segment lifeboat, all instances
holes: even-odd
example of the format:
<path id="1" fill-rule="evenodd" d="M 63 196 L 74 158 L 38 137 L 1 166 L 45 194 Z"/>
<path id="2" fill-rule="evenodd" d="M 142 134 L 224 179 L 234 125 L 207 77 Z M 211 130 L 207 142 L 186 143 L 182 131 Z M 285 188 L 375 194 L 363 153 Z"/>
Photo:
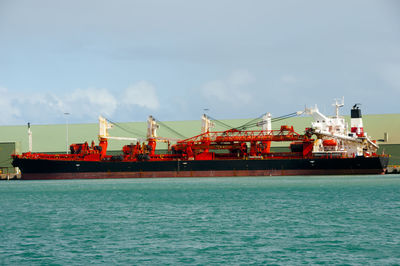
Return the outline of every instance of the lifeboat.
<path id="1" fill-rule="evenodd" d="M 323 140 L 323 146 L 337 146 L 337 141 L 334 139 L 327 139 Z"/>

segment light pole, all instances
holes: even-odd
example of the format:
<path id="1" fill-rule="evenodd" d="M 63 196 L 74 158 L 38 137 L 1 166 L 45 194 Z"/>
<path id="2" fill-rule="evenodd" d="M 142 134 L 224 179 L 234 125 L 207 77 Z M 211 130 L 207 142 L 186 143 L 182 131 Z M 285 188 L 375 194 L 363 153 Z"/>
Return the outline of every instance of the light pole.
<path id="1" fill-rule="evenodd" d="M 66 112 L 64 114 L 66 117 L 66 153 L 69 154 L 68 144 L 69 140 L 68 141 L 69 136 L 67 135 L 69 135 L 68 124 L 68 115 L 70 115 L 70 113 Z"/>
<path id="2" fill-rule="evenodd" d="M 28 121 L 28 151 L 31 152 L 32 152 L 32 132 L 30 128 L 30 124 Z"/>

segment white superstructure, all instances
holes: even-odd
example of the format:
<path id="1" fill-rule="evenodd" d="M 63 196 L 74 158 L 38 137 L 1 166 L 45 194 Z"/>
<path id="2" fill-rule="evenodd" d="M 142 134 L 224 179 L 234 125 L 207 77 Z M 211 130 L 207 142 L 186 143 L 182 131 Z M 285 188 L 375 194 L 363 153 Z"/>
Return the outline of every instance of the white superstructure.
<path id="1" fill-rule="evenodd" d="M 312 123 L 311 132 L 317 136 L 317 138 L 314 143 L 313 154 L 317 156 L 319 155 L 323 156 L 327 155 L 348 157 L 363 156 L 369 156 L 376 152 L 378 148 L 378 145 L 367 137 L 367 134 L 363 131 L 363 127 L 360 109 L 355 105 L 352 110 L 351 127 L 351 132 L 349 129 L 344 117 L 339 115 L 339 108 L 344 106 L 344 102 L 343 98 L 341 102 L 336 101 L 334 105 L 335 107 L 336 115 L 332 117 L 327 117 L 319 111 L 317 105 L 313 108 L 306 108 L 305 113 L 312 116 L 314 120 Z"/>

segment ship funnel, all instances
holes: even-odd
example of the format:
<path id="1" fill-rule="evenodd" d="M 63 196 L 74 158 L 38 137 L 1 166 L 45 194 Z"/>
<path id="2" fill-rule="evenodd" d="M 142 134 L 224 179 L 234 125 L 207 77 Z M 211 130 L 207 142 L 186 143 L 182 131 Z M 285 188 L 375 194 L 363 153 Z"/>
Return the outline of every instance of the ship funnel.
<path id="1" fill-rule="evenodd" d="M 355 104 L 351 110 L 351 132 L 356 134 L 359 137 L 364 137 L 364 133 L 362 117 L 361 110 L 358 105 L 361 105 L 359 104 Z"/>

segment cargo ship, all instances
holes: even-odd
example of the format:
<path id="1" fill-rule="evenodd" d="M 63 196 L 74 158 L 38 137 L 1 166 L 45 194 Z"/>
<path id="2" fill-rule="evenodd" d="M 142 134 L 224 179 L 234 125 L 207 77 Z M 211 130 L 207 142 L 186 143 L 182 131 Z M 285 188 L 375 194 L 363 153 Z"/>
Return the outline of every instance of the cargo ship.
<path id="1" fill-rule="evenodd" d="M 336 101 L 334 105 L 336 109 L 336 115 L 331 117 L 325 116 L 315 107 L 273 119 L 270 113 L 266 113 L 257 121 L 251 121 L 242 126 L 222 131 L 212 131 L 215 122 L 207 115 L 202 116 L 201 134 L 190 138 L 173 140 L 156 136 L 159 122 L 151 116 L 148 118 L 147 138 L 143 140 L 132 138 L 133 143 L 123 146 L 120 156 L 107 155 L 108 140 L 113 139 L 128 139 L 109 136 L 112 123 L 99 116 L 99 145 L 84 143 L 70 145 L 70 152 L 64 154 L 26 153 L 13 155 L 13 165 L 21 170 L 21 179 L 30 180 L 55 179 L 91 179 L 114 178 L 187 177 L 264 176 L 305 175 L 341 175 L 364 174 L 383 174 L 388 164 L 389 156 L 377 154 L 378 144 L 364 132 L 361 110 L 356 103 L 351 110 L 351 127 L 349 128 L 344 118 L 339 115 L 339 109 L 345 103 Z M 292 126 L 283 125 L 277 130 L 272 130 L 272 122 L 303 114 L 311 115 L 314 120 L 309 128 L 306 128 L 303 134 L 296 133 Z M 289 148 L 287 152 L 271 152 L 271 142 L 286 142 Z M 156 145 L 161 142 L 167 143 L 168 149 L 163 153 L 156 152 Z M 256 130 L 247 129 L 254 126 L 262 127 Z"/>

